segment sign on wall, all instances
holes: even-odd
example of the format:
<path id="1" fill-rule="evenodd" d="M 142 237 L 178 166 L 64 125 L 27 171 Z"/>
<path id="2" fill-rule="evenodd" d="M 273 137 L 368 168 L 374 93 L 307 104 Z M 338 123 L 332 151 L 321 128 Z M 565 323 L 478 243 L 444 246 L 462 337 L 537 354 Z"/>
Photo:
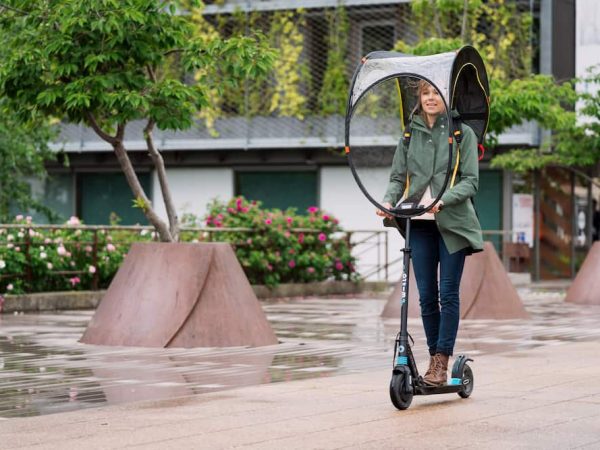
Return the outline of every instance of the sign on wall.
<path id="1" fill-rule="evenodd" d="M 529 194 L 513 194 L 512 219 L 512 228 L 515 233 L 513 235 L 513 242 L 522 242 L 527 243 L 531 248 L 533 245 L 534 215 L 533 206 L 534 204 L 533 195 Z"/>

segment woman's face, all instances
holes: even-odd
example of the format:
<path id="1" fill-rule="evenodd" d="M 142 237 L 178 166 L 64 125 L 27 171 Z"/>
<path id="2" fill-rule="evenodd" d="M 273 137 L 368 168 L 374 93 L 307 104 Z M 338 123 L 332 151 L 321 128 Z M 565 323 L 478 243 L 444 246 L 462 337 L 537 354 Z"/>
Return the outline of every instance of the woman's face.
<path id="1" fill-rule="evenodd" d="M 445 111 L 445 106 L 443 101 L 438 91 L 429 84 L 425 84 L 422 89 L 420 97 L 421 107 L 424 113 L 428 115 L 435 116 L 439 115 Z"/>

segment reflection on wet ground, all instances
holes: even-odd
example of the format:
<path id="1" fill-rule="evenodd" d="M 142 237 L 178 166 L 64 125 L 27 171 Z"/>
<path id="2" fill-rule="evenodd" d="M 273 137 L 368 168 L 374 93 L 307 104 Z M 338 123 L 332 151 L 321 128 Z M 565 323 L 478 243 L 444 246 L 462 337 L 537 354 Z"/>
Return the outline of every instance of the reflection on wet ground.
<path id="1" fill-rule="evenodd" d="M 386 299 L 324 298 L 290 300 L 264 304 L 264 309 L 280 340 L 280 345 L 257 348 L 235 348 L 159 349 L 94 346 L 77 343 L 91 317 L 92 311 L 0 316 L 0 417 L 8 418 L 45 414 L 115 403 L 154 399 L 171 399 L 247 385 L 285 381 L 375 369 L 391 369 L 393 343 L 400 321 L 379 318 Z M 600 308 L 563 303 L 564 292 L 521 289 L 520 294 L 533 319 L 508 321 L 462 321 L 456 351 L 474 355 L 559 344 L 575 340 L 600 340 Z M 414 350 L 420 361 L 425 361 L 427 357 L 420 320 L 410 319 L 409 326 L 416 343 Z"/>

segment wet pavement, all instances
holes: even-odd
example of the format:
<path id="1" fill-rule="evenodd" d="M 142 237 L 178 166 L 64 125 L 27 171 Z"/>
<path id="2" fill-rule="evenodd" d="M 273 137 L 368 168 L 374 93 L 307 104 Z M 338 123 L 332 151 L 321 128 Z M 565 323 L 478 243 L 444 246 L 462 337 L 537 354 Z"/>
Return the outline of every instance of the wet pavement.
<path id="1" fill-rule="evenodd" d="M 267 303 L 263 307 L 280 341 L 279 345 L 257 348 L 233 348 L 161 349 L 113 347 L 85 345 L 77 342 L 91 317 L 92 311 L 0 316 L 0 418 L 8 418 L 41 415 L 133 401 L 173 399 L 251 385 L 390 369 L 394 339 L 400 320 L 381 319 L 379 315 L 385 303 L 385 298 L 306 298 Z M 462 322 L 455 353 L 466 352 L 473 356 L 555 345 L 576 341 L 600 341 L 600 308 L 563 303 L 564 291 L 524 288 L 518 291 L 532 319 L 503 321 L 473 320 Z M 420 320 L 409 319 L 410 332 L 416 340 L 415 353 L 423 362 L 427 357 Z"/>

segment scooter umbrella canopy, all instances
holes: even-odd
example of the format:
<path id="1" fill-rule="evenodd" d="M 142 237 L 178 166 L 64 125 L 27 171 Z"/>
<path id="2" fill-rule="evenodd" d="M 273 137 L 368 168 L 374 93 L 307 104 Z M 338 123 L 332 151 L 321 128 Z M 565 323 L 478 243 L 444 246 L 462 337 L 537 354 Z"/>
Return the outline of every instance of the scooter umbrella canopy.
<path id="1" fill-rule="evenodd" d="M 480 56 L 474 48 L 467 46 L 458 51 L 426 56 L 416 56 L 393 52 L 374 52 L 365 57 L 356 69 L 352 82 L 348 100 L 345 132 L 346 154 L 355 179 L 365 196 L 377 207 L 385 210 L 381 203 L 388 185 L 393 159 L 397 144 L 408 141 L 402 139 L 405 132 L 411 130 L 411 120 L 419 110 L 418 88 L 424 81 L 438 92 L 445 106 L 449 142 L 446 173 L 446 186 L 457 169 L 452 166 L 452 155 L 456 150 L 452 133 L 459 122 L 470 126 L 477 136 L 479 143 L 483 143 L 489 118 L 489 87 L 485 67 Z M 414 202 L 423 207 L 409 210 L 386 210 L 398 217 L 404 217 L 420 215 L 433 207 L 444 192 L 443 188 L 433 199 L 422 201 L 419 192 L 416 198 L 405 199 L 405 203 Z"/>

